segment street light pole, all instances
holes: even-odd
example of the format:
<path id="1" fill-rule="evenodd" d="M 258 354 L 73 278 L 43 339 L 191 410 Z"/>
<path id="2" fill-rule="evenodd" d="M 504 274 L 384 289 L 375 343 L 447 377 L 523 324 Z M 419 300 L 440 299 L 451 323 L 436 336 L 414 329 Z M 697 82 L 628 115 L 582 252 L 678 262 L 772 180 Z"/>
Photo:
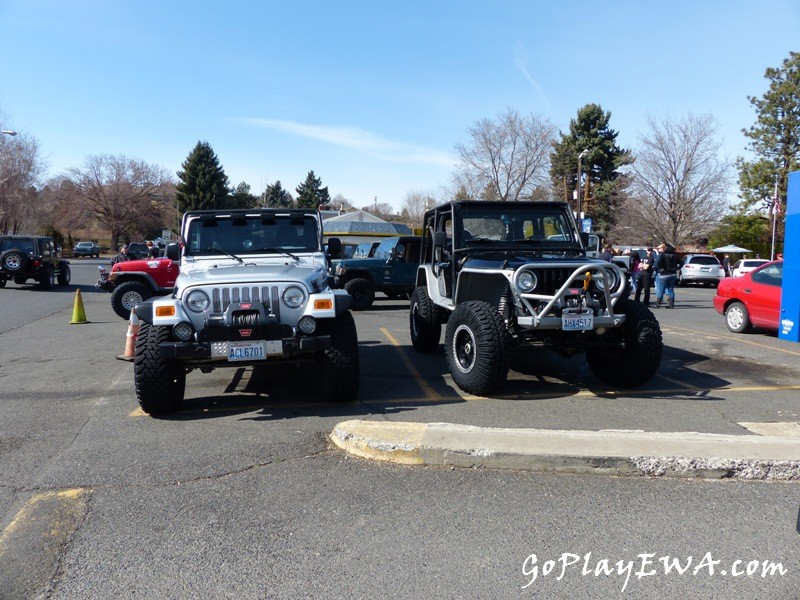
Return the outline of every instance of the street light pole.
<path id="1" fill-rule="evenodd" d="M 576 189 L 576 193 L 577 219 L 580 221 L 582 217 L 581 216 L 582 205 L 581 192 L 582 194 L 581 185 L 581 162 L 584 157 L 588 156 L 589 152 L 586 148 L 581 152 L 580 152 L 577 158 L 577 170 Z"/>

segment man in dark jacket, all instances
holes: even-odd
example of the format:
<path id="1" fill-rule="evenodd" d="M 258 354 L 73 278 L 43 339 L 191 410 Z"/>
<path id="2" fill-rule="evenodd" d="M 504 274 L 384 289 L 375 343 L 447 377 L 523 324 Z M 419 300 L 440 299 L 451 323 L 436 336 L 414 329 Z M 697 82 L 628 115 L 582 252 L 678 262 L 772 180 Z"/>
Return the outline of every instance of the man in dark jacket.
<path id="1" fill-rule="evenodd" d="M 112 258 L 111 262 L 112 266 L 117 263 L 127 261 L 133 258 L 128 254 L 128 247 L 126 243 L 122 248 L 119 254 L 113 258 Z"/>
<path id="2" fill-rule="evenodd" d="M 665 295 L 668 296 L 668 308 L 674 308 L 675 292 L 675 287 L 677 276 L 678 260 L 673 246 L 664 242 L 658 246 L 659 254 L 655 260 L 654 269 L 656 276 L 656 308 L 659 308 Z"/>

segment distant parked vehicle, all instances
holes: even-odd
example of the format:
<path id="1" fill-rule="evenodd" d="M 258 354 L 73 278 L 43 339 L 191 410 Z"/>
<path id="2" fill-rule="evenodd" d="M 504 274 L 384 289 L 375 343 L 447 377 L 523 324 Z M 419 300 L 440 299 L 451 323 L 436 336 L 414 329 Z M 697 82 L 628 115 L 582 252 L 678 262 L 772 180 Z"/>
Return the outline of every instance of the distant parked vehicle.
<path id="1" fill-rule="evenodd" d="M 78 242 L 73 248 L 73 256 L 75 257 L 82 256 L 99 258 L 100 254 L 100 248 L 95 242 L 88 241 L 84 242 Z"/>
<path id="2" fill-rule="evenodd" d="M 764 259 L 743 259 L 736 262 L 731 269 L 731 277 L 739 277 L 771 261 Z"/>
<path id="3" fill-rule="evenodd" d="M 145 242 L 134 242 L 128 244 L 128 254 L 134 259 L 145 259 L 149 258 L 149 249 Z"/>
<path id="4" fill-rule="evenodd" d="M 777 331 L 779 326 L 782 282 L 783 260 L 767 263 L 740 277 L 729 277 L 720 282 L 716 295 L 713 299 L 714 308 L 725 317 L 726 324 L 729 330 L 736 333 L 743 333 L 755 326 Z"/>
<path id="5" fill-rule="evenodd" d="M 690 283 L 707 284 L 716 287 L 719 282 L 725 277 L 724 269 L 718 259 L 714 255 L 700 254 L 688 254 L 683 257 L 677 273 L 677 284 L 680 286 Z"/>

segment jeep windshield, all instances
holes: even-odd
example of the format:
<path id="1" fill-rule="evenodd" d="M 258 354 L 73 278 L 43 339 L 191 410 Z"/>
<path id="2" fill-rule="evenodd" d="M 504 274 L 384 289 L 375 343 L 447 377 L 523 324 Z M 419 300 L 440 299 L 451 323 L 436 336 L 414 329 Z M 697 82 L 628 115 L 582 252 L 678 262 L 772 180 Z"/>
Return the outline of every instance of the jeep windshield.
<path id="1" fill-rule="evenodd" d="M 295 253 L 320 252 L 317 221 L 312 215 L 270 215 L 266 217 L 255 213 L 251 215 L 217 215 L 193 219 L 189 225 L 186 240 L 186 255 L 196 256 L 209 255 L 227 255 L 239 261 L 243 256 L 265 254 L 284 254 L 299 260 Z"/>
<path id="2" fill-rule="evenodd" d="M 461 212 L 462 234 L 462 247 L 487 250 L 504 249 L 562 250 L 566 251 L 579 250 L 580 246 L 568 214 L 555 208 L 528 206 L 524 205 L 517 209 L 510 209 L 506 206 L 499 210 L 487 201 L 486 208 L 471 206 Z"/>

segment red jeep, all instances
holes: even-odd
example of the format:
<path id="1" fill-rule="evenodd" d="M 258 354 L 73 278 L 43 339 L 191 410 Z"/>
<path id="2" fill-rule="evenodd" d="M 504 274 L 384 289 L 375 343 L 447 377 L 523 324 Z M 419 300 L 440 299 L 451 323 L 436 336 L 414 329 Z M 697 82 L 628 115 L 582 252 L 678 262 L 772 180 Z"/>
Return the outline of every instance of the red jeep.
<path id="1" fill-rule="evenodd" d="M 99 267 L 99 277 L 96 287 L 112 292 L 111 303 L 114 311 L 123 319 L 129 319 L 131 310 L 135 305 L 155 295 L 165 295 L 172 292 L 179 270 L 179 264 L 167 258 L 152 258 L 154 259 L 134 260 L 118 262 L 112 266 L 110 274 L 104 266 Z"/>

